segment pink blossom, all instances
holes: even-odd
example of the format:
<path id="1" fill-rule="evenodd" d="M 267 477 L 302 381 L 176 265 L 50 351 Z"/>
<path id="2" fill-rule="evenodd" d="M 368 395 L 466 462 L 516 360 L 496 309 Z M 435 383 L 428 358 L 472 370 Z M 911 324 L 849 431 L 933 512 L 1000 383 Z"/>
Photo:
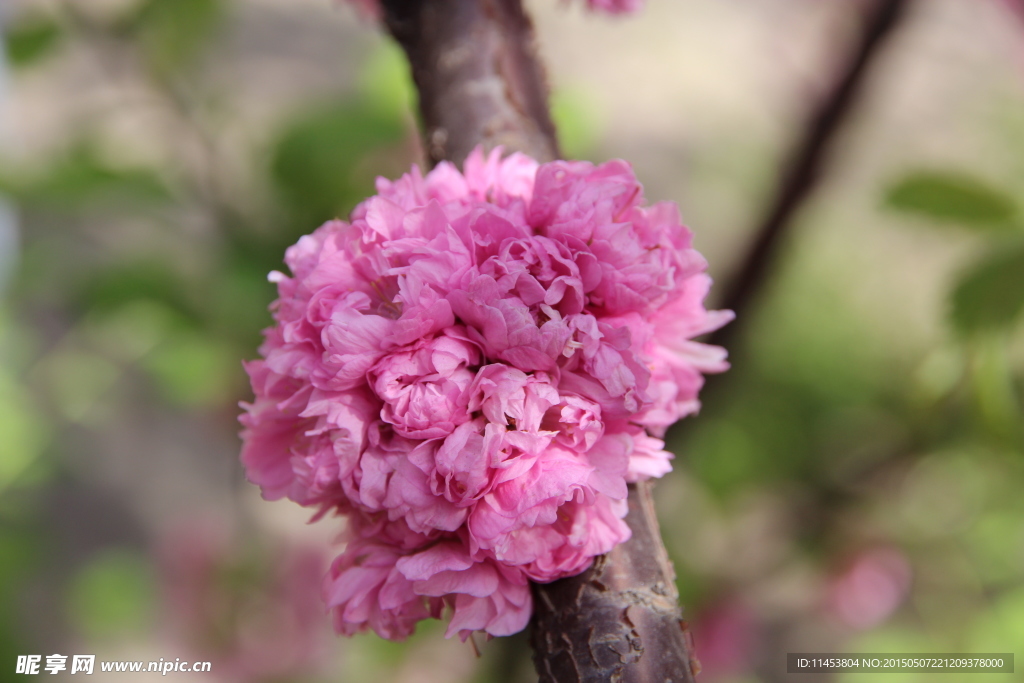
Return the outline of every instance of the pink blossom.
<path id="1" fill-rule="evenodd" d="M 905 554 L 900 550 L 889 547 L 877 547 L 861 553 L 842 574 L 833 578 L 827 596 L 829 605 L 836 616 L 849 626 L 859 629 L 868 629 L 881 624 L 897 610 L 908 594 L 912 578 L 912 568 Z"/>
<path id="2" fill-rule="evenodd" d="M 398 569 L 407 580 L 413 581 L 413 587 L 420 594 L 426 596 L 447 596 L 454 611 L 446 636 L 450 637 L 458 632 L 464 640 L 475 630 L 485 631 L 493 635 L 510 635 L 523 629 L 528 621 L 532 610 L 532 602 L 527 580 L 520 570 L 486 559 L 481 561 L 473 559 L 460 541 L 452 540 L 439 543 L 421 552 L 407 556 L 398 561 Z"/>
<path id="3" fill-rule="evenodd" d="M 711 282 L 674 205 L 645 206 L 641 187 L 627 163 L 556 162 L 541 165 L 521 154 L 472 153 L 463 172 L 445 162 L 424 176 L 417 168 L 395 181 L 378 179 L 378 193 L 355 208 L 348 221 L 330 221 L 286 251 L 290 275 L 272 273 L 280 293 L 259 359 L 247 365 L 256 399 L 244 405 L 242 464 L 267 499 L 286 497 L 302 505 L 348 516 L 348 544 L 325 579 L 324 594 L 340 633 L 371 629 L 388 639 L 408 636 L 417 621 L 450 610 L 449 636 L 479 630 L 501 636 L 522 628 L 530 614 L 528 581 L 551 581 L 578 573 L 630 535 L 623 518 L 628 483 L 668 473 L 671 457 L 658 437 L 675 420 L 696 411 L 704 373 L 726 370 L 725 351 L 692 340 L 728 321 L 732 314 L 706 311 L 702 303 Z"/>
<path id="4" fill-rule="evenodd" d="M 324 581 L 323 590 L 325 602 L 333 614 L 335 631 L 349 636 L 369 627 L 382 638 L 401 639 L 411 634 L 417 622 L 431 616 L 438 617 L 443 603 L 438 599 L 429 600 L 413 589 L 413 583 L 397 569 L 396 562 L 403 557 L 393 545 L 361 539 L 350 543 L 345 553 L 334 561 Z"/>
<path id="5" fill-rule="evenodd" d="M 511 426 L 520 432 L 536 433 L 547 410 L 559 403 L 560 399 L 557 389 L 547 374 L 540 372 L 529 375 L 518 369 L 502 364 L 493 364 L 482 367 L 478 372 L 474 382 L 470 408 L 481 411 L 490 423 Z"/>
<path id="6" fill-rule="evenodd" d="M 555 432 L 554 440 L 573 450 L 584 452 L 590 450 L 604 433 L 604 424 L 601 418 L 601 409 L 598 404 L 574 394 L 559 395 L 559 403 L 549 408 L 544 417 L 541 428 Z"/>
<path id="7" fill-rule="evenodd" d="M 622 520 L 626 512 L 626 501 L 601 497 L 592 505 L 583 505 L 571 502 L 560 507 L 558 517 L 553 524 L 528 527 L 507 534 L 490 551 L 501 562 L 519 566 L 532 581 L 548 582 L 567 576 L 575 575 L 589 567 L 594 557 L 608 552 L 617 545 L 630 537 L 630 529 Z"/>
<path id="8" fill-rule="evenodd" d="M 370 434 L 370 445 L 361 457 L 359 469 L 354 473 L 353 484 L 358 479 L 358 490 L 348 494 L 349 500 L 354 501 L 364 510 L 374 512 L 386 512 L 391 521 L 403 520 L 413 532 L 429 534 L 434 531 L 455 531 L 462 525 L 468 513 L 466 509 L 438 496 L 436 483 L 431 475 L 439 446 L 436 440 L 418 442 L 397 435 L 383 423 L 378 423 Z"/>
<path id="9" fill-rule="evenodd" d="M 588 461 L 565 449 L 552 445 L 539 455 L 517 454 L 503 462 L 504 469 L 498 474 L 498 481 L 487 495 L 475 505 L 468 521 L 472 547 L 490 549 L 501 543 L 509 533 L 523 528 L 555 524 L 561 506 L 571 501 L 592 502 L 594 493 L 590 485 L 590 478 L 594 468 Z"/>
<path id="10" fill-rule="evenodd" d="M 692 629 L 701 666 L 701 680 L 717 681 L 742 679 L 742 674 L 748 671 L 767 639 L 769 632 L 761 623 L 754 609 L 735 596 L 728 596 L 704 607 L 696 616 Z"/>
<path id="11" fill-rule="evenodd" d="M 467 368 L 479 365 L 480 354 L 474 345 L 452 336 L 442 335 L 435 338 L 419 342 L 405 350 L 389 354 L 380 360 L 368 373 L 374 392 L 384 402 L 380 418 L 393 425 L 397 433 L 410 438 L 427 439 L 442 437 L 452 432 L 456 427 L 469 419 L 467 392 L 476 375 Z"/>

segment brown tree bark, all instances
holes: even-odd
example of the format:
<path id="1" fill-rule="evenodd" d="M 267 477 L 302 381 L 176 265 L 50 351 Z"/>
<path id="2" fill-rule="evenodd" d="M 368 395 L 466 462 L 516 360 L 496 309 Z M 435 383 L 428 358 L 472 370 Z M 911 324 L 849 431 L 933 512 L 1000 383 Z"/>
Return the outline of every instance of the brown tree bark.
<path id="1" fill-rule="evenodd" d="M 518 0 L 383 0 L 385 25 L 407 53 L 418 92 L 427 155 L 432 165 L 445 159 L 460 164 L 478 143 L 489 149 L 502 144 L 508 152 L 521 151 L 542 162 L 558 158 L 559 151 L 547 101 L 547 86 L 542 66 L 537 59 L 532 25 Z M 583 574 L 544 585 L 534 584 L 535 606 L 531 638 L 536 666 L 541 683 L 691 683 L 699 667 L 679 605 L 674 572 L 659 532 L 649 482 L 629 486 L 629 512 L 626 518 L 633 538 L 601 557 Z"/>
<path id="2" fill-rule="evenodd" d="M 559 151 L 548 105 L 548 88 L 541 63 L 537 60 L 533 27 L 519 0 L 383 0 L 386 27 L 407 53 L 418 92 L 426 150 L 431 166 L 445 159 L 460 165 L 477 144 L 489 149 L 501 144 L 509 151 L 520 151 L 542 162 L 558 158 Z"/>
<path id="3" fill-rule="evenodd" d="M 693 643 L 679 605 L 674 570 L 660 535 L 649 481 L 629 486 L 629 511 L 626 520 L 632 531 L 632 538 L 596 560 L 591 568 L 579 575 L 544 585 L 535 584 L 532 642 L 540 683 L 692 683 L 700 667 L 693 650 Z"/>

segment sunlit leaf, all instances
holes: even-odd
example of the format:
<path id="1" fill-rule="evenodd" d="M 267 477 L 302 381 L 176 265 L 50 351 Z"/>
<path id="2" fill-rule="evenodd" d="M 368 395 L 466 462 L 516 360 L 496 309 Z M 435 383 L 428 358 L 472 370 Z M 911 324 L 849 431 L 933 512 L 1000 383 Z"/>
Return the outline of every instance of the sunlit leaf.
<path id="1" fill-rule="evenodd" d="M 998 189 L 992 187 L 977 178 L 958 172 L 936 171 L 922 171 L 906 176 L 888 189 L 885 200 L 888 207 L 937 221 L 975 228 L 1007 228 L 1016 214 L 1017 208 L 1013 199 Z"/>
<path id="2" fill-rule="evenodd" d="M 360 87 L 366 98 L 381 110 L 398 114 L 409 109 L 415 102 L 415 88 L 412 82 L 408 61 L 398 44 L 386 41 L 370 55 L 360 75 Z"/>
<path id="3" fill-rule="evenodd" d="M 52 54 L 62 38 L 62 32 L 60 26 L 50 18 L 43 16 L 28 16 L 11 24 L 5 31 L 4 36 L 7 57 L 11 65 L 18 67 L 28 66 Z"/>
<path id="4" fill-rule="evenodd" d="M 966 272 L 953 290 L 951 300 L 951 318 L 954 325 L 960 332 L 968 334 L 984 330 L 991 330 L 1008 327 L 1014 323 L 1024 307 L 1024 243 L 1018 242 L 1011 246 L 998 248 Z"/>
<path id="5" fill-rule="evenodd" d="M 561 148 L 567 158 L 586 158 L 593 148 L 599 136 L 596 109 L 583 91 L 561 89 L 554 92 L 551 99 L 551 114 L 557 130 Z"/>

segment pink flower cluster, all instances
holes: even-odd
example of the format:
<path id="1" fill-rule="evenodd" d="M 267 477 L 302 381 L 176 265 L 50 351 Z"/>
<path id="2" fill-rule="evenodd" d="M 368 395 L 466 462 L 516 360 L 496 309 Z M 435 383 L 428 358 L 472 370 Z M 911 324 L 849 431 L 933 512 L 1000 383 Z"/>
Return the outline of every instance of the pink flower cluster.
<path id="1" fill-rule="evenodd" d="M 268 499 L 289 498 L 299 504 L 348 515 L 348 545 L 325 579 L 324 592 L 338 631 L 348 634 L 371 628 L 384 638 L 404 638 L 419 620 L 452 609 L 448 636 L 480 630 L 503 636 L 523 629 L 531 613 L 530 581 L 547 582 L 580 572 L 631 534 L 625 522 L 627 483 L 668 473 L 670 456 L 659 437 L 675 420 L 696 411 L 703 373 L 726 370 L 725 351 L 689 340 L 729 321 L 731 312 L 707 312 L 701 304 L 710 284 L 703 260 L 670 202 L 643 207 L 642 189 L 627 163 L 538 162 L 519 154 L 475 151 L 462 172 L 444 162 L 424 177 L 417 168 L 397 181 L 378 179 L 378 194 L 356 207 L 349 222 L 331 221 L 287 250 L 292 277 L 272 272 L 280 294 L 259 360 L 247 364 L 256 398 L 243 415 L 243 464 Z"/>

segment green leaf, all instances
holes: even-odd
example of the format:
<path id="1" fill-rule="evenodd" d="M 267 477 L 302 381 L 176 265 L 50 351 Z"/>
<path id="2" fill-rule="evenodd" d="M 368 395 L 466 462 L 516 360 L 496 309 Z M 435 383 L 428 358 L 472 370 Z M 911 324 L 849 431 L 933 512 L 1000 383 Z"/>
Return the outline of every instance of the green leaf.
<path id="1" fill-rule="evenodd" d="M 12 24 L 5 32 L 4 41 L 7 57 L 11 65 L 17 67 L 27 66 L 42 59 L 51 54 L 59 44 L 62 37 L 61 27 L 51 18 L 36 15 L 24 18 Z"/>
<path id="2" fill-rule="evenodd" d="M 951 318 L 956 329 L 965 334 L 1008 328 L 1014 323 L 1024 307 L 1024 243 L 1017 242 L 1010 246 L 1000 246 L 965 273 L 953 290 L 951 298 Z"/>
<path id="3" fill-rule="evenodd" d="M 142 49 L 150 65 L 157 73 L 164 75 L 195 65 L 220 23 L 224 10 L 221 0 L 149 0 L 142 5 L 134 21 Z"/>
<path id="4" fill-rule="evenodd" d="M 1010 222 L 1016 216 L 1017 208 L 1014 200 L 1003 192 L 971 176 L 956 171 L 923 171 L 908 175 L 888 189 L 885 199 L 886 205 L 896 210 L 917 215 L 941 222 L 975 228 L 1000 229 L 1011 227 Z"/>
<path id="5" fill-rule="evenodd" d="M 359 88 L 367 100 L 383 111 L 392 112 L 398 115 L 409 110 L 416 100 L 416 90 L 411 78 L 409 64 L 402 49 L 395 43 L 389 41 L 383 43 L 370 54 L 359 76 Z"/>

